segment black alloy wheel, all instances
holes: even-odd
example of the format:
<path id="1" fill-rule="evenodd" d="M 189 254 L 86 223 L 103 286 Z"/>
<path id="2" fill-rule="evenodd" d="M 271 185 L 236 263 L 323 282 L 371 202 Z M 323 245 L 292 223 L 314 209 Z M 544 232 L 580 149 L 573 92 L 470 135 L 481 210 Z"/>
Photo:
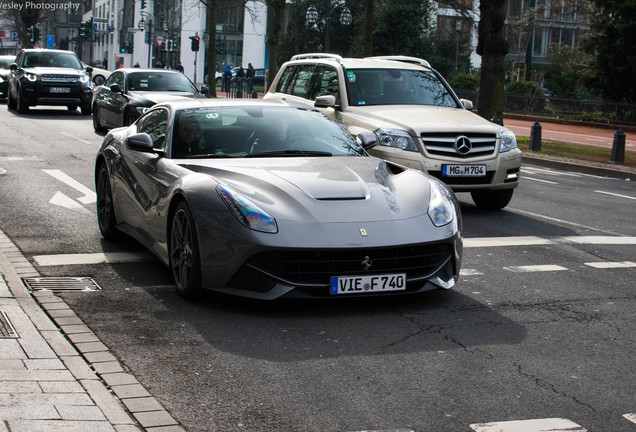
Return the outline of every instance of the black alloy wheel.
<path id="1" fill-rule="evenodd" d="M 107 168 L 105 163 L 102 163 L 98 170 L 97 182 L 96 189 L 98 226 L 103 237 L 108 240 L 113 240 L 119 237 L 119 232 L 116 227 L 117 223 L 115 215 L 109 176 Z"/>
<path id="2" fill-rule="evenodd" d="M 99 112 L 97 106 L 93 109 L 93 114 L 92 121 L 94 130 L 99 133 L 107 131 L 105 130 L 107 129 L 103 127 L 99 118 Z"/>
<path id="3" fill-rule="evenodd" d="M 170 254 L 170 265 L 174 281 L 176 285 L 178 293 L 183 297 L 187 299 L 197 298 L 200 294 L 201 275 L 200 260 L 197 237 L 192 213 L 186 202 L 182 202 L 176 207 L 169 234 L 170 242 L 169 246 Z"/>

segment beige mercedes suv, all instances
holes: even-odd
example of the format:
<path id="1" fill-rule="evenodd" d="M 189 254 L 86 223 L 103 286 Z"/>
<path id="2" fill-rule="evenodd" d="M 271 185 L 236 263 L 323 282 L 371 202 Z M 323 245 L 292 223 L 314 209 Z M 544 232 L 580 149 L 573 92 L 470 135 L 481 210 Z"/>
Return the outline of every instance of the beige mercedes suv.
<path id="1" fill-rule="evenodd" d="M 469 192 L 477 206 L 487 209 L 501 209 L 509 203 L 519 182 L 521 155 L 513 132 L 472 113 L 472 101 L 459 99 L 441 75 L 424 60 L 405 56 L 374 57 L 358 59 L 329 54 L 300 54 L 283 64 L 264 98 L 282 100 L 292 105 L 318 109 L 339 123 L 354 136 L 364 132 L 374 132 L 379 143 L 369 151 L 372 155 L 423 171 L 443 181 L 456 192 Z"/>

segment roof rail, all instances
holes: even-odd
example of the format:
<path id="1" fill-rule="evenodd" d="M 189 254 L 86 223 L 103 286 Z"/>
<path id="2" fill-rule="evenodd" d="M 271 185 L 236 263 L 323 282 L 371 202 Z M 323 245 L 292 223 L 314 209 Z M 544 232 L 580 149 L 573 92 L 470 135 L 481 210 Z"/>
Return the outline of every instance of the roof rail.
<path id="1" fill-rule="evenodd" d="M 387 60 L 394 61 L 398 61 L 420 65 L 420 66 L 431 67 L 430 63 L 426 60 L 414 57 L 399 55 L 392 56 L 381 56 L 367 57 L 368 59 Z"/>
<path id="2" fill-rule="evenodd" d="M 340 62 L 342 62 L 343 58 L 339 55 L 335 54 L 323 53 L 309 53 L 305 54 L 301 54 L 295 55 L 290 60 L 309 59 L 328 58 L 336 60 Z"/>

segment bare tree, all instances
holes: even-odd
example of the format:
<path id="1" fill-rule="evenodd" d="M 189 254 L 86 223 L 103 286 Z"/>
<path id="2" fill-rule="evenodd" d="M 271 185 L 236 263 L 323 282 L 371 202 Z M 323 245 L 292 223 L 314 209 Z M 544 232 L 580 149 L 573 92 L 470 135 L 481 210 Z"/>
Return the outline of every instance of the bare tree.
<path id="1" fill-rule="evenodd" d="M 51 10 L 42 8 L 42 9 L 27 6 L 26 0 L 15 0 L 12 4 L 21 5 L 23 6 L 20 8 L 4 8 L 0 9 L 0 17 L 11 23 L 14 29 L 18 34 L 22 47 L 32 47 L 30 36 L 28 29 L 33 26 L 46 21 L 50 18 L 52 14 Z"/>

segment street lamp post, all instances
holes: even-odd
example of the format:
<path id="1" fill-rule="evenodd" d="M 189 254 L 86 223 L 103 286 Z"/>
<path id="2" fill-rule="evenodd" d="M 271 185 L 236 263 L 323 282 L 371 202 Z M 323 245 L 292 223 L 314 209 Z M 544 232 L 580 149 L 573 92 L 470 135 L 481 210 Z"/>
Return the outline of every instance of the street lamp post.
<path id="1" fill-rule="evenodd" d="M 352 15 L 346 4 L 346 0 L 324 0 L 326 1 L 325 5 L 327 10 L 326 20 L 326 29 L 325 52 L 330 52 L 331 24 L 331 17 L 334 11 L 339 8 L 343 8 L 339 19 L 342 25 L 350 25 L 352 21 Z M 316 27 L 319 20 L 319 16 L 318 11 L 313 4 L 307 9 L 306 16 L 306 21 L 307 23 Z"/>
<path id="2" fill-rule="evenodd" d="M 152 50 L 153 36 L 152 32 L 153 28 L 153 24 L 151 19 L 149 19 L 148 24 L 148 32 L 146 35 L 145 39 L 148 44 L 148 68 L 151 68 Z M 140 31 L 144 32 L 146 27 L 146 23 L 143 17 L 151 17 L 151 14 L 142 10 L 140 12 L 142 17 L 138 24 L 138 27 Z"/>

